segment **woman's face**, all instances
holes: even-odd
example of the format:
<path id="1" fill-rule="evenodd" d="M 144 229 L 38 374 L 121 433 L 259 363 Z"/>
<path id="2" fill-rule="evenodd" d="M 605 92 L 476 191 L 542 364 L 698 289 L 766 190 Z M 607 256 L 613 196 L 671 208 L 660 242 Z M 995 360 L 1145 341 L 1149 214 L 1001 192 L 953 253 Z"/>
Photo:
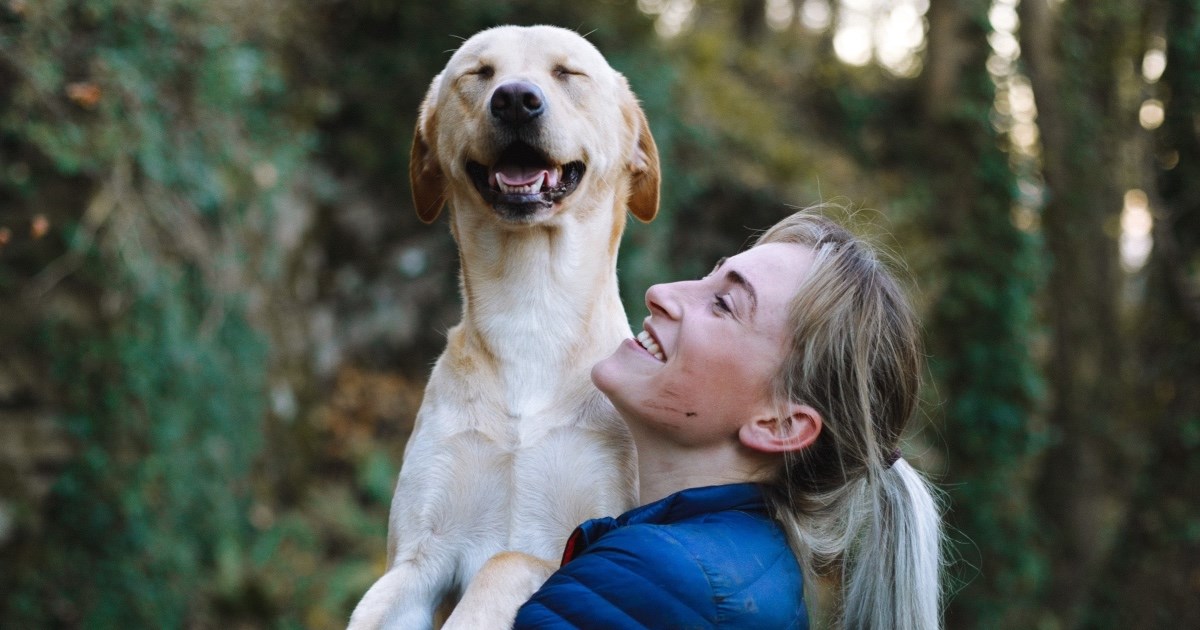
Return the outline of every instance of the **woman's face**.
<path id="1" fill-rule="evenodd" d="M 610 356 L 594 366 L 591 378 L 634 428 L 644 428 L 683 446 L 704 446 L 737 438 L 737 429 L 748 420 L 776 415 L 770 386 L 784 358 L 790 336 L 787 330 L 789 303 L 813 262 L 811 249 L 796 244 L 773 243 L 761 245 L 722 261 L 708 276 L 699 280 L 656 285 L 647 290 L 646 302 L 650 312 L 638 340 L 628 339 Z"/>

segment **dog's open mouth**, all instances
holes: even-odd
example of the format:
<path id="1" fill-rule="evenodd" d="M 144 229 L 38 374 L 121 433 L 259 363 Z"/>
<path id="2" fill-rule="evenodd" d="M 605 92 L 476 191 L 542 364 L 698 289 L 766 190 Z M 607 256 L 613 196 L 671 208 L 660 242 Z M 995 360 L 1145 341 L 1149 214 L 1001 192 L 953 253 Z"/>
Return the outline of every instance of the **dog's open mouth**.
<path id="1" fill-rule="evenodd" d="M 522 142 L 516 142 L 504 150 L 494 166 L 488 167 L 470 160 L 465 167 L 475 186 L 486 202 L 509 219 L 521 219 L 530 218 L 540 210 L 551 208 L 554 204 L 574 191 L 578 185 L 586 168 L 583 162 L 576 161 L 561 165 L 556 165 L 548 160 L 532 147 Z"/>

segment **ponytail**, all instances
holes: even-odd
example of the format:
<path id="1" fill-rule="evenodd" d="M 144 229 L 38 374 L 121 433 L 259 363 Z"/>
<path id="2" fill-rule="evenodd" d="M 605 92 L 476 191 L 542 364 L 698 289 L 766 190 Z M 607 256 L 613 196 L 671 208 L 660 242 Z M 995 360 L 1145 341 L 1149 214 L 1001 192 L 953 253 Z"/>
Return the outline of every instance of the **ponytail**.
<path id="1" fill-rule="evenodd" d="M 768 487 L 768 497 L 805 573 L 805 598 L 813 615 L 813 627 L 852 630 L 933 630 L 941 628 L 941 517 L 936 492 L 922 474 L 900 458 L 891 467 L 846 483 L 836 491 L 818 496 L 780 496 L 778 484 Z"/>
<path id="2" fill-rule="evenodd" d="M 931 488 L 922 475 L 900 458 L 892 466 L 865 482 L 864 509 L 852 509 L 850 513 L 860 515 L 860 522 L 847 524 L 850 532 L 859 531 L 853 537 L 854 543 L 846 552 L 844 581 L 843 628 L 859 628 L 931 630 L 942 626 L 939 591 L 941 532 L 940 515 Z"/>

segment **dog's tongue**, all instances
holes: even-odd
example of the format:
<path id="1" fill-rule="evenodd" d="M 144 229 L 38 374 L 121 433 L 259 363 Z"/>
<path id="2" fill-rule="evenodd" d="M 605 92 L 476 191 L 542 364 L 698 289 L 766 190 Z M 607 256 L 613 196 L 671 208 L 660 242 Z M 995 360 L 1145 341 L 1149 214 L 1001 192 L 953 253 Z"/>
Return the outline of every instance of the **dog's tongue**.
<path id="1" fill-rule="evenodd" d="M 559 177 L 557 169 L 546 169 L 541 167 L 514 165 L 497 166 L 493 176 L 496 180 L 508 186 L 525 186 L 535 183 L 544 176 L 543 187 L 552 188 L 557 185 Z"/>

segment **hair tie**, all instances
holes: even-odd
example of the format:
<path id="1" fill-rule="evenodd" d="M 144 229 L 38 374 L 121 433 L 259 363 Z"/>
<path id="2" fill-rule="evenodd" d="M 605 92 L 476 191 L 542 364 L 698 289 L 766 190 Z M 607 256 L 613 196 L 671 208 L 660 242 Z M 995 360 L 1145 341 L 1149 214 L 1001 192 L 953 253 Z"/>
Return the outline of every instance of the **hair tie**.
<path id="1" fill-rule="evenodd" d="M 895 463 L 898 460 L 902 457 L 901 449 L 898 447 L 892 449 L 888 455 L 886 460 L 886 464 L 885 468 L 890 469 Z"/>

